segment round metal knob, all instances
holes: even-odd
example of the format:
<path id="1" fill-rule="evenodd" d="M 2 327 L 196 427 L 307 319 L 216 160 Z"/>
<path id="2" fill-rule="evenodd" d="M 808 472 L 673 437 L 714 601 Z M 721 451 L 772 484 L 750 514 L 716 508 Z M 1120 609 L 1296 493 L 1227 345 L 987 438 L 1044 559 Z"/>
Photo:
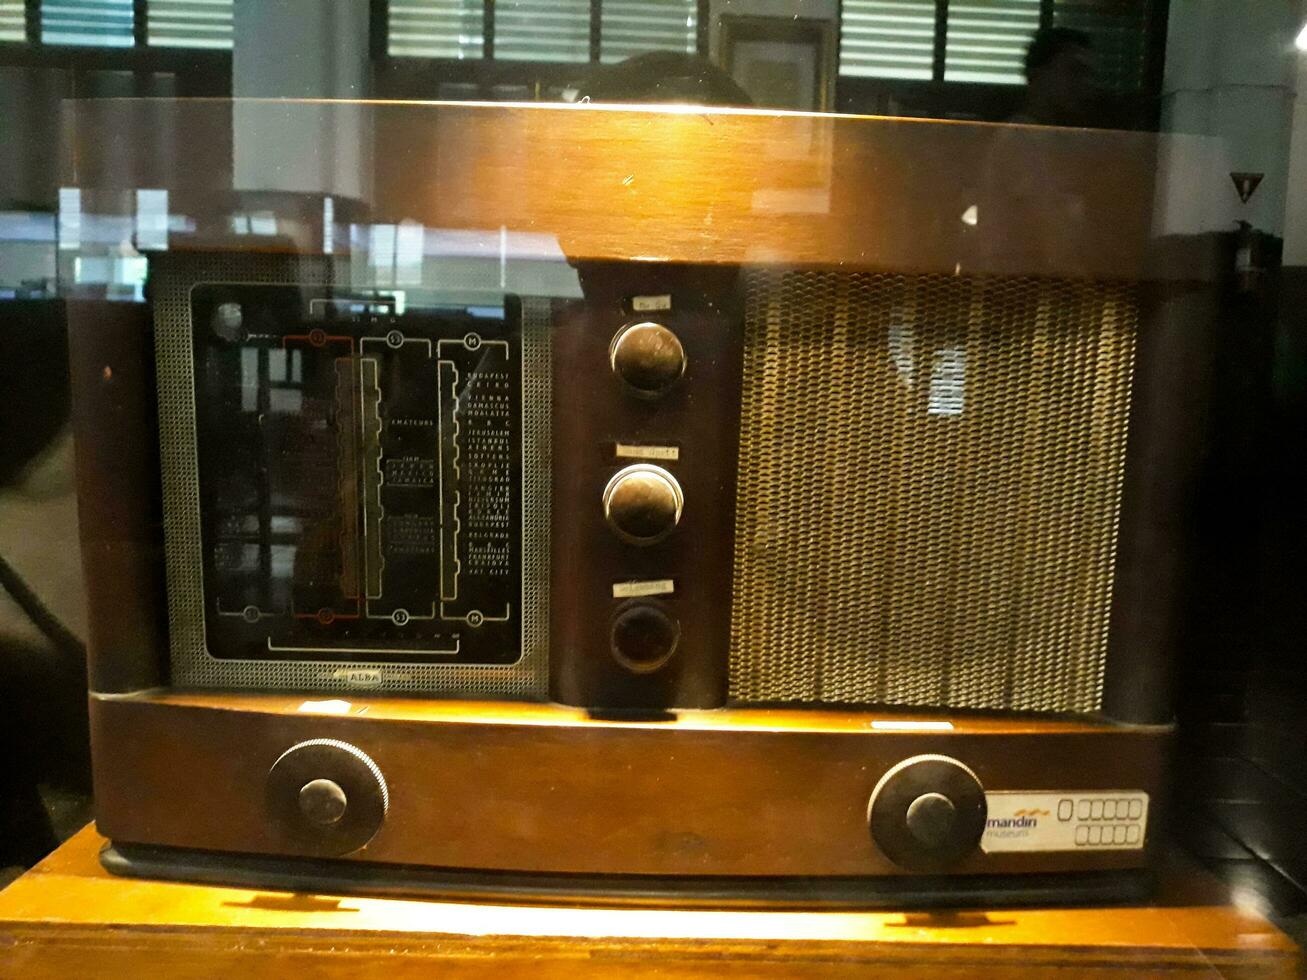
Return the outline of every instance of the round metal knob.
<path id="1" fill-rule="evenodd" d="M 638 602 L 622 607 L 613 618 L 610 633 L 611 652 L 618 663 L 633 673 L 646 674 L 658 670 L 671 658 L 679 642 L 680 628 L 678 621 L 660 606 L 650 602 Z"/>
<path id="2" fill-rule="evenodd" d="M 683 497 L 680 485 L 669 471 L 651 464 L 635 464 L 621 470 L 613 476 L 604 490 L 602 501 L 605 518 L 620 537 L 633 544 L 651 544 L 663 538 L 672 531 L 680 520 L 683 506 Z"/>
<path id="3" fill-rule="evenodd" d="M 610 362 L 615 373 L 638 394 L 649 397 L 661 394 L 681 377 L 686 367 L 686 356 L 680 341 L 674 332 L 661 324 L 649 320 L 624 326 L 614 337 L 610 346 Z"/>
<path id="4" fill-rule="evenodd" d="M 306 783 L 300 790 L 298 800 L 300 809 L 306 819 L 315 824 L 325 826 L 337 823 L 345 815 L 348 800 L 344 791 L 336 782 L 329 779 L 319 778 Z"/>
<path id="5" fill-rule="evenodd" d="M 298 743 L 282 754 L 270 768 L 265 785 L 265 804 L 269 825 L 279 846 L 288 852 L 322 856 L 340 856 L 363 848 L 379 830 L 388 812 L 389 796 L 386 782 L 378 766 L 366 753 L 349 743 L 330 739 L 317 739 Z"/>
<path id="6" fill-rule="evenodd" d="M 983 787 L 972 770 L 957 760 L 940 755 L 923 755 L 907 759 L 890 769 L 879 781 L 871 796 L 868 808 L 869 829 L 877 846 L 893 862 L 909 870 L 935 872 L 948 870 L 976 849 L 984 832 L 987 809 Z"/>

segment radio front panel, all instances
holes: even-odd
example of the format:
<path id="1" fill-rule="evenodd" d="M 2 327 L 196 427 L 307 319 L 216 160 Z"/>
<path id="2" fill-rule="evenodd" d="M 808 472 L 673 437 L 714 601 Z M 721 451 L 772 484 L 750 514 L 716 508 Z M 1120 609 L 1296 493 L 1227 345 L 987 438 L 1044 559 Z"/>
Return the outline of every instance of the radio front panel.
<path id="1" fill-rule="evenodd" d="M 157 340 L 164 455 L 172 680 L 179 685 L 541 698 L 603 709 L 659 709 L 759 703 L 902 705 L 1093 714 L 1102 706 L 1141 297 L 1132 284 L 593 263 L 578 267 L 583 300 L 437 290 L 373 291 L 332 282 L 326 262 L 160 257 Z"/>

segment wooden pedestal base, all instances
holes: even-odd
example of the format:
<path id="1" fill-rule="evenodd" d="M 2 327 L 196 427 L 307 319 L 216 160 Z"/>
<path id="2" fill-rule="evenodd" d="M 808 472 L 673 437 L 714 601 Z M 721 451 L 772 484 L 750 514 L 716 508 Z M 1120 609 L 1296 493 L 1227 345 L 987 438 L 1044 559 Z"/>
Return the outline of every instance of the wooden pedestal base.
<path id="1" fill-rule="evenodd" d="M 1286 978 L 1299 976 L 1301 962 L 1291 941 L 1257 914 L 1233 907 L 1214 880 L 1187 866 L 1169 865 L 1156 900 L 1148 907 L 917 913 L 693 911 L 500 906 L 267 892 L 115 878 L 96 859 L 104 840 L 89 827 L 0 894 L 0 975 L 25 978 L 238 976 L 245 980 L 290 976 L 371 978 L 530 976 L 534 978 L 621 977 L 854 977 L 879 971 L 898 977 L 1072 978 L 1191 977 Z"/>

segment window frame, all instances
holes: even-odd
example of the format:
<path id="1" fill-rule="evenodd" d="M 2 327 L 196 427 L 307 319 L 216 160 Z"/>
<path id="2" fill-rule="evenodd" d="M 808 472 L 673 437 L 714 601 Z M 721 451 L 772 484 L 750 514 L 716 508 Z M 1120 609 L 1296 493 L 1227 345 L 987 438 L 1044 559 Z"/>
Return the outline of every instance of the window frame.
<path id="1" fill-rule="evenodd" d="M 0 67 L 66 69 L 73 72 L 122 71 L 143 75 L 165 73 L 175 75 L 179 84 L 179 96 L 231 96 L 231 50 L 226 49 L 154 46 L 147 44 L 148 16 L 148 0 L 133 0 L 133 44 L 129 46 L 111 46 L 46 43 L 41 39 L 41 0 L 25 0 L 25 41 L 0 41 Z"/>
<path id="2" fill-rule="evenodd" d="M 425 58 L 418 56 L 389 54 L 389 0 L 370 0 L 371 48 L 374 61 L 431 62 L 441 64 L 475 64 L 479 62 L 531 66 L 542 68 L 555 66 L 575 72 L 578 67 L 601 64 L 602 38 L 602 0 L 590 0 L 589 19 L 590 27 L 588 60 L 571 62 L 498 61 L 495 57 L 495 0 L 481 0 L 484 12 L 483 29 L 483 56 L 478 59 Z M 696 53 L 706 59 L 709 55 L 709 30 L 710 0 L 696 0 Z"/>
<path id="3" fill-rule="evenodd" d="M 439 83 L 470 84 L 489 97 L 496 86 L 525 87 L 537 101 L 549 90 L 576 81 L 582 72 L 601 63 L 601 0 L 591 0 L 590 60 L 586 62 L 554 63 L 494 59 L 494 0 L 482 0 L 486 19 L 483 58 L 453 59 L 388 55 L 388 0 L 369 0 L 369 47 L 374 73 L 374 98 L 430 99 Z M 24 0 L 27 40 L 0 42 L 0 67 L 64 68 L 73 71 L 123 71 L 174 74 L 180 96 L 230 97 L 232 50 L 148 45 L 148 0 L 134 0 L 134 44 L 130 47 L 43 44 L 40 38 L 40 0 Z M 1020 86 L 943 80 L 949 0 L 936 0 L 932 79 L 928 81 L 837 74 L 835 111 L 895 112 L 969 119 L 1002 119 L 1015 109 Z M 1131 101 L 1138 104 L 1145 127 L 1155 128 L 1159 117 L 1169 0 L 1140 0 L 1146 4 L 1147 30 L 1143 84 Z M 710 57 L 710 0 L 697 0 L 696 51 L 701 57 Z M 1040 0 L 1040 26 L 1053 23 L 1056 0 Z M 843 36 L 843 0 L 837 8 L 837 34 Z"/>
<path id="4" fill-rule="evenodd" d="M 884 79 L 888 81 L 906 82 L 914 88 L 927 84 L 945 84 L 948 26 L 950 0 L 935 0 L 931 79 Z M 1039 0 L 1039 13 L 1038 28 L 1043 29 L 1054 24 L 1055 0 Z M 1007 87 L 1004 83 L 947 81 L 948 85 L 978 85 L 999 88 Z M 842 84 L 851 79 L 869 81 L 879 76 L 845 74 L 841 72 L 838 76 Z M 839 14 L 839 36 L 842 45 L 844 35 L 843 4 L 841 0 Z M 1147 0 L 1152 8 L 1158 6 L 1157 0 Z"/>

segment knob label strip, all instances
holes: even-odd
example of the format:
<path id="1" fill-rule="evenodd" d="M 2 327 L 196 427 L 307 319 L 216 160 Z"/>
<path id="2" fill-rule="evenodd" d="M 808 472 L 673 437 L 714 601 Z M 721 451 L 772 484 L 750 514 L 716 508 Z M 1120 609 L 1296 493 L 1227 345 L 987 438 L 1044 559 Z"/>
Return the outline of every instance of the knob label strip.
<path id="1" fill-rule="evenodd" d="M 1138 791 L 1067 791 L 1057 792 L 1004 791 L 986 793 L 987 817 L 981 847 L 985 853 L 1120 850 L 1141 850 L 1145 843 L 1149 800 L 1148 794 Z"/>
<path id="2" fill-rule="evenodd" d="M 620 443 L 615 444 L 615 454 L 617 458 L 644 459 L 666 461 L 679 461 L 679 447 L 673 446 L 639 445 Z"/>
<path id="3" fill-rule="evenodd" d="M 612 592 L 614 598 L 627 598 L 674 594 L 675 587 L 672 579 L 632 581 L 613 583 Z"/>
<path id="4" fill-rule="evenodd" d="M 672 305 L 671 296 L 667 294 L 662 295 L 642 296 L 636 296 L 632 298 L 631 304 L 633 312 L 650 312 L 671 310 Z"/>

